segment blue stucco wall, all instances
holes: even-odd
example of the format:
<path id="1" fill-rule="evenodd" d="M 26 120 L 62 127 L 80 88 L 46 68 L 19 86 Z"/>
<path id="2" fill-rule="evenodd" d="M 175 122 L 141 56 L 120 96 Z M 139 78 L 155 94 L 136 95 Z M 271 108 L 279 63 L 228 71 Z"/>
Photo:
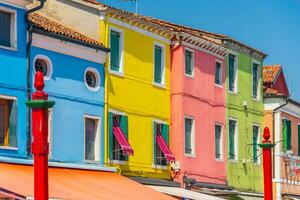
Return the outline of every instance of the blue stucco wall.
<path id="1" fill-rule="evenodd" d="M 53 67 L 53 71 L 51 79 L 45 81 L 45 90 L 49 95 L 49 100 L 52 100 L 56 102 L 53 109 L 52 136 L 52 161 L 65 162 L 84 163 L 84 115 L 90 115 L 99 117 L 101 119 L 100 134 L 100 164 L 103 164 L 104 148 L 104 120 L 103 116 L 104 108 L 104 66 L 93 62 L 70 56 L 35 47 L 31 47 L 32 54 L 30 62 L 32 66 L 36 55 L 42 55 L 47 56 L 51 60 Z M 97 92 L 93 92 L 87 89 L 84 82 L 84 76 L 85 70 L 89 67 L 96 68 L 100 75 L 100 88 Z M 34 77 L 34 72 L 32 69 L 32 77 Z"/>
<path id="2" fill-rule="evenodd" d="M 0 78 L 0 95 L 3 95 L 12 97 L 17 98 L 18 108 L 18 146 L 18 150 L 11 150 L 3 148 L 0 148 L 0 155 L 3 156 L 22 157 L 26 157 L 27 153 L 26 152 L 26 107 L 25 103 L 26 99 L 26 62 L 27 64 L 26 55 L 26 25 L 24 16 L 26 11 L 23 9 L 17 8 L 1 3 L 0 4 L 0 8 L 8 8 L 16 11 L 17 27 L 17 50 L 7 50 L 0 47 L 0 65 L 1 69 Z"/>

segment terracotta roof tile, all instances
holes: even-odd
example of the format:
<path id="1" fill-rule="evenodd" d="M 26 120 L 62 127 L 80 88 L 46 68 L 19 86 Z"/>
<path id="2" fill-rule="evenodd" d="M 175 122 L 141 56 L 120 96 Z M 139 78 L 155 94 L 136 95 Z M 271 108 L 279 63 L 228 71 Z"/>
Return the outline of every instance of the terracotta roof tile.
<path id="1" fill-rule="evenodd" d="M 78 31 L 72 29 L 65 26 L 61 24 L 55 20 L 38 13 L 32 13 L 29 15 L 29 19 L 33 24 L 36 28 L 41 29 L 45 31 L 63 36 L 73 39 L 77 40 L 90 44 L 99 46 L 104 47 L 104 45 L 98 41 L 78 32 Z"/>
<path id="2" fill-rule="evenodd" d="M 264 84 L 269 84 L 274 82 L 279 75 L 281 71 L 281 65 L 276 64 L 278 65 L 264 66 L 263 69 L 263 80 Z"/>

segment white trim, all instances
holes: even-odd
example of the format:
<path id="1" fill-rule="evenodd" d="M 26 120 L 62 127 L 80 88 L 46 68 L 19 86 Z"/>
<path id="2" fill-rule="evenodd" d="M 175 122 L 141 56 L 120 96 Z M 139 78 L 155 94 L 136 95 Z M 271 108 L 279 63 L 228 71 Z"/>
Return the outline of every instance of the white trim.
<path id="1" fill-rule="evenodd" d="M 17 49 L 17 35 L 18 31 L 17 26 L 17 12 L 16 10 L 1 6 L 0 7 L 0 11 L 7 13 L 9 13 L 11 17 L 10 20 L 10 45 L 9 47 L 5 46 L 0 46 L 0 48 L 2 48 L 8 50 L 16 51 Z"/>
<path id="2" fill-rule="evenodd" d="M 255 101 L 259 101 L 261 98 L 261 92 L 260 88 L 261 82 L 261 75 L 260 77 L 261 71 L 261 66 L 260 62 L 256 61 L 257 60 L 252 59 L 251 66 L 252 82 L 251 80 L 252 84 L 252 87 L 251 85 L 252 91 L 251 90 L 252 98 Z M 257 95 L 256 99 L 254 96 L 253 98 L 253 65 L 256 64 L 258 65 L 257 74 L 258 83 L 257 86 Z"/>
<path id="3" fill-rule="evenodd" d="M 165 49 L 166 49 L 165 45 L 161 43 L 155 41 L 153 47 L 153 85 L 164 88 L 166 87 L 166 68 L 165 64 L 166 60 L 166 53 Z M 155 82 L 155 47 L 157 46 L 161 48 L 162 48 L 162 67 L 161 65 L 162 69 L 162 79 L 161 83 L 159 83 Z"/>
<path id="4" fill-rule="evenodd" d="M 112 114 L 122 115 L 126 115 L 126 113 L 124 112 L 113 109 L 109 108 L 109 112 L 114 113 Z"/>
<path id="5" fill-rule="evenodd" d="M 292 111 L 284 107 L 280 109 L 280 111 L 295 117 L 300 118 L 300 112 L 299 114 Z"/>
<path id="6" fill-rule="evenodd" d="M 196 156 L 195 137 L 195 118 L 192 116 L 184 115 L 184 124 L 183 122 L 184 126 L 183 129 L 184 147 L 183 152 L 184 150 L 184 156 L 187 157 L 191 157 L 195 158 Z M 191 139 L 191 146 L 192 152 L 190 153 L 186 153 L 185 150 L 185 138 L 186 140 L 185 135 L 185 119 L 191 119 L 192 121 Z"/>
<path id="7" fill-rule="evenodd" d="M 41 59 L 45 61 L 47 65 L 47 73 L 44 77 L 44 80 L 50 80 L 52 76 L 53 70 L 53 65 L 51 60 L 48 56 L 39 54 L 38 54 L 34 57 L 33 62 L 33 70 L 35 74 L 36 72 L 35 67 L 35 63 L 37 59 Z"/>
<path id="8" fill-rule="evenodd" d="M 48 109 L 48 135 L 49 151 L 49 159 L 51 159 L 53 155 L 53 108 L 49 108 L 51 109 Z"/>
<path id="9" fill-rule="evenodd" d="M 118 32 L 120 35 L 120 39 L 119 43 L 120 47 L 119 52 L 119 71 L 112 70 L 110 65 L 111 61 L 111 54 L 108 55 L 109 59 L 108 60 L 108 68 L 110 73 L 115 75 L 124 76 L 124 54 L 125 56 L 124 47 L 124 30 L 121 29 L 114 26 L 110 26 L 109 29 L 109 34 L 108 38 L 109 48 L 111 48 L 110 40 L 111 40 L 110 36 L 112 31 Z"/>
<path id="10" fill-rule="evenodd" d="M 84 82 L 87 89 L 93 92 L 95 92 L 99 91 L 100 87 L 101 79 L 100 75 L 97 69 L 96 68 L 88 67 L 87 67 L 84 73 Z M 96 78 L 96 87 L 93 87 L 95 88 L 89 86 L 87 83 L 86 78 L 86 74 L 89 70 L 90 72 L 94 73 L 94 74 Z"/>
<path id="11" fill-rule="evenodd" d="M 108 22 L 115 24 L 122 27 L 130 29 L 141 34 L 143 34 L 147 36 L 155 39 L 165 43 L 167 44 L 171 44 L 171 40 L 163 37 L 154 33 L 147 31 L 138 27 L 125 22 L 123 22 L 119 20 L 115 19 L 111 17 L 108 17 Z"/>
<path id="12" fill-rule="evenodd" d="M 109 158 L 109 163 L 114 164 L 123 165 L 127 165 L 128 163 L 128 161 L 118 160 L 110 160 Z"/>
<path id="13" fill-rule="evenodd" d="M 185 47 L 184 50 L 184 72 L 185 76 L 190 78 L 194 78 L 195 61 L 194 51 L 195 50 Z M 185 61 L 186 55 L 186 51 L 189 51 L 192 55 L 191 64 L 192 70 L 192 74 L 190 75 L 191 74 L 186 74 L 186 68 L 185 70 L 186 64 L 186 59 Z"/>
<path id="14" fill-rule="evenodd" d="M 229 136 L 230 133 L 229 128 L 229 121 L 235 121 L 236 123 L 234 139 L 235 140 L 234 145 L 234 149 L 235 157 L 236 158 L 232 159 L 231 160 L 229 156 L 229 161 L 238 162 L 239 144 L 239 135 L 238 137 L 239 129 L 239 124 L 238 119 L 229 117 L 228 120 L 228 148 L 231 148 L 230 147 L 229 141 L 230 143 Z M 228 153 L 229 153 L 229 149 L 228 149 Z"/>
<path id="15" fill-rule="evenodd" d="M 281 116 L 280 112 L 276 112 L 274 118 L 274 139 L 275 144 L 282 144 L 280 143 L 281 137 Z M 274 178 L 278 180 L 281 179 L 281 160 L 280 156 L 273 156 L 273 157 L 275 161 L 274 169 L 275 173 L 275 177 Z M 276 199 L 279 200 L 281 199 L 281 183 L 276 182 Z M 274 155 L 280 155 L 280 147 L 283 145 L 277 145 L 273 148 L 275 149 Z"/>
<path id="16" fill-rule="evenodd" d="M 223 124 L 218 122 L 215 122 L 214 127 L 214 140 L 216 140 L 215 133 L 215 128 L 216 126 L 220 126 L 221 127 L 220 138 L 220 158 L 217 158 L 215 157 L 216 162 L 217 161 L 224 161 L 224 156 L 223 147 L 224 149 L 223 140 L 224 142 L 223 138 L 224 134 L 223 136 Z M 216 151 L 215 154 L 216 156 Z"/>
<path id="17" fill-rule="evenodd" d="M 238 67 L 238 53 L 237 53 L 233 51 L 229 50 L 228 57 L 228 61 L 229 59 L 230 54 L 235 56 L 234 67 L 235 78 L 234 83 L 234 91 L 231 91 L 229 88 L 230 88 L 229 83 L 229 81 L 228 83 L 228 92 L 232 94 L 238 94 L 238 70 L 239 72 Z M 228 71 L 229 69 L 229 61 L 228 63 Z M 229 79 L 228 77 L 228 81 L 230 80 Z M 229 77 L 229 75 L 227 76 Z M 229 71 L 228 72 L 229 74 Z"/>
<path id="18" fill-rule="evenodd" d="M 105 64 L 106 60 L 107 53 L 103 51 L 87 47 L 69 42 L 63 41 L 49 37 L 34 33 L 33 36 L 32 46 L 45 49 L 48 50 L 75 57 L 87 60 L 101 64 Z"/>
<path id="19" fill-rule="evenodd" d="M 219 63 L 221 65 L 219 79 L 220 77 L 220 82 L 222 83 L 219 84 L 215 83 L 215 87 L 216 86 L 222 88 L 223 88 L 223 84 L 222 86 L 223 80 L 223 62 L 220 60 L 216 59 L 215 62 L 215 69 L 216 67 L 216 63 Z M 215 82 L 215 80 L 213 81 Z M 215 75 L 216 77 L 216 74 Z"/>
<path id="20" fill-rule="evenodd" d="M 83 147 L 84 145 L 83 153 L 84 151 L 84 156 L 83 158 L 84 162 L 91 163 L 98 163 L 100 161 L 101 149 L 100 147 L 101 141 L 100 137 L 101 133 L 101 117 L 92 115 L 84 114 L 84 144 Z M 85 122 L 87 118 L 90 119 L 97 120 L 98 123 L 96 129 L 95 143 L 94 145 L 95 149 L 94 151 L 95 155 L 95 160 L 88 160 L 86 159 L 85 144 L 86 146 L 85 135 L 86 131 L 85 130 L 86 129 Z"/>
<path id="21" fill-rule="evenodd" d="M 0 95 L 1 100 L 2 99 L 9 100 L 13 100 L 17 101 L 19 99 L 17 97 L 13 96 L 4 95 Z"/>
<path id="22" fill-rule="evenodd" d="M 164 170 L 168 169 L 168 166 L 167 165 L 165 166 L 152 164 L 152 168 L 159 169 L 163 169 Z"/>

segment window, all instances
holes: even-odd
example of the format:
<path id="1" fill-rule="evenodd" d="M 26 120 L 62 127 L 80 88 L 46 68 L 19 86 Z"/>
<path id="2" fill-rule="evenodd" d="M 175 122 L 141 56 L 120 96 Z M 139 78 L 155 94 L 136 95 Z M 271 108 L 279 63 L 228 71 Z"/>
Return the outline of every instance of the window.
<path id="1" fill-rule="evenodd" d="M 194 72 L 194 55 L 193 51 L 187 50 L 186 48 L 185 53 L 185 74 L 188 76 L 193 76 Z"/>
<path id="2" fill-rule="evenodd" d="M 283 151 L 285 152 L 291 150 L 292 150 L 291 141 L 291 121 L 287 119 L 283 119 L 282 124 L 283 142 Z"/>
<path id="3" fill-rule="evenodd" d="M 109 160 L 127 161 L 129 155 L 133 155 L 133 150 L 129 143 L 128 142 L 128 117 L 124 115 L 115 113 L 109 112 L 109 117 L 108 121 L 109 125 Z"/>
<path id="4" fill-rule="evenodd" d="M 52 140 L 53 142 L 52 135 L 52 127 L 53 115 L 53 111 L 54 110 L 50 109 L 48 111 L 48 134 L 49 150 L 49 158 L 52 158 Z"/>
<path id="5" fill-rule="evenodd" d="M 15 29 L 16 21 L 16 17 L 15 11 L 6 9 L 4 10 L 6 11 L 0 10 L 0 28 L 1 26 L 0 33 L 0 46 L 16 48 L 16 33 Z"/>
<path id="6" fill-rule="evenodd" d="M 99 156 L 100 152 L 99 146 L 100 142 L 99 139 L 99 119 L 97 119 L 93 117 L 85 117 L 85 160 L 90 161 L 99 161 Z"/>
<path id="7" fill-rule="evenodd" d="M 253 63 L 252 72 L 252 96 L 254 99 L 258 99 L 259 85 L 259 65 L 257 63 Z"/>
<path id="8" fill-rule="evenodd" d="M 154 82 L 160 84 L 164 84 L 164 52 L 163 47 L 156 45 L 155 44 L 154 51 Z"/>
<path id="9" fill-rule="evenodd" d="M 238 91 L 237 90 L 236 84 L 237 86 L 236 73 L 237 69 L 236 68 L 236 56 L 231 54 L 229 54 L 229 91 L 234 92 Z"/>
<path id="10" fill-rule="evenodd" d="M 215 128 L 215 158 L 218 159 L 222 159 L 222 127 L 221 125 L 217 125 L 216 123 Z"/>
<path id="11" fill-rule="evenodd" d="M 259 145 L 258 147 L 259 141 L 259 126 L 254 125 L 253 128 L 253 161 L 254 163 L 258 163 L 259 161 Z"/>
<path id="12" fill-rule="evenodd" d="M 40 71 L 43 73 L 45 81 L 46 80 L 50 80 L 52 75 L 52 63 L 50 59 L 46 56 L 42 55 L 37 55 L 34 59 L 34 70 L 35 72 Z"/>
<path id="13" fill-rule="evenodd" d="M 185 154 L 188 154 L 193 155 L 195 153 L 194 150 L 194 119 L 189 117 L 185 117 Z"/>
<path id="14" fill-rule="evenodd" d="M 89 68 L 86 69 L 84 77 L 85 84 L 87 88 L 91 91 L 95 92 L 99 90 L 100 88 L 100 75 L 98 71 L 94 68 L 89 67 Z"/>
<path id="15" fill-rule="evenodd" d="M 298 156 L 300 156 L 300 125 L 299 123 L 297 127 L 298 131 Z"/>
<path id="16" fill-rule="evenodd" d="M 216 62 L 215 69 L 215 84 L 218 85 L 222 85 L 222 66 L 221 68 L 222 64 L 220 62 Z"/>
<path id="17" fill-rule="evenodd" d="M 229 159 L 234 160 L 238 159 L 237 158 L 237 146 L 238 148 L 237 141 L 238 143 L 237 138 L 237 121 L 233 120 L 229 120 Z"/>
<path id="18" fill-rule="evenodd" d="M 111 71 L 122 73 L 122 50 L 123 46 L 122 45 L 122 35 L 121 31 L 110 30 L 110 68 Z"/>
<path id="19" fill-rule="evenodd" d="M 17 137 L 18 117 L 18 113 L 17 102 L 14 100 L 2 99 L 1 97 L 0 102 L 0 147 L 9 147 L 16 148 L 18 142 Z"/>

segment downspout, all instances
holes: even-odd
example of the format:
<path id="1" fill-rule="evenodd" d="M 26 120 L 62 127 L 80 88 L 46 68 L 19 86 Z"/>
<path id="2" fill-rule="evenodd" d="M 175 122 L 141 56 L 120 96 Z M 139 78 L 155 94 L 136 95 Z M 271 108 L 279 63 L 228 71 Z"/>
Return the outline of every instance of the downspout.
<path id="1" fill-rule="evenodd" d="M 25 21 L 27 25 L 28 36 L 28 40 L 26 50 L 27 63 L 26 72 L 26 78 L 27 82 L 26 91 L 26 96 L 28 101 L 31 100 L 31 83 L 30 68 L 31 52 L 32 38 L 32 34 L 33 26 L 32 22 L 30 22 L 29 18 L 29 14 L 39 10 L 43 8 L 46 1 L 47 0 L 40 0 L 40 5 L 34 8 L 27 10 L 25 14 Z M 26 152 L 27 150 L 27 156 L 29 156 L 30 152 L 31 132 L 31 115 L 30 110 L 27 106 L 26 114 L 27 114 L 26 133 L 26 148 L 27 146 Z"/>
<path id="2" fill-rule="evenodd" d="M 109 115 L 108 100 L 108 84 L 109 76 L 108 78 L 109 72 L 108 74 L 109 69 L 109 65 L 107 61 L 105 64 L 104 71 L 105 69 L 105 93 L 104 112 L 104 123 L 105 121 L 104 128 L 104 143 L 105 141 L 104 150 L 105 151 L 104 158 L 104 165 L 107 166 L 108 166 L 109 154 L 108 133 L 108 119 Z M 103 40 L 106 47 L 108 47 L 109 28 L 108 27 L 108 15 L 109 14 L 105 13 L 105 31 L 104 40 Z M 107 56 L 107 60 L 108 62 L 108 58 Z"/>

